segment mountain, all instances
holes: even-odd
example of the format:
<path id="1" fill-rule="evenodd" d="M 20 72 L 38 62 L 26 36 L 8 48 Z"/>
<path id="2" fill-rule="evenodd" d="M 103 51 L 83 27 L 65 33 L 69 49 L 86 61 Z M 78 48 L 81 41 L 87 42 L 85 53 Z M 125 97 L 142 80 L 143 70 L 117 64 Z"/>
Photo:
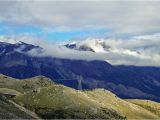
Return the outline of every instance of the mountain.
<path id="1" fill-rule="evenodd" d="M 84 90 L 77 90 L 52 82 L 54 81 L 42 76 L 40 76 L 24 80 L 20 80 L 9 77 L 0 74 L 0 81 L 1 89 L 7 89 L 7 91 L 0 92 L 3 97 L 10 101 L 14 106 L 18 106 L 18 109 L 22 107 L 23 111 L 30 114 L 30 115 L 38 117 L 44 119 L 81 119 L 159 119 L 160 115 L 142 106 L 132 102 L 133 100 L 125 100 L 121 99 L 112 93 L 104 89 Z M 149 103 L 145 102 L 144 104 L 147 106 L 152 106 L 154 103 L 158 108 L 160 107 L 159 103 L 154 102 L 150 101 Z M 9 92 L 10 90 L 10 95 L 14 91 L 16 95 L 11 98 L 6 96 Z M 2 102 L 1 110 L 5 108 Z M 14 113 L 11 115 L 20 114 L 18 113 Z M 0 106 L 1 104 L 1 98 L 0 100 Z M 15 118 L 13 115 L 11 118 Z"/>
<path id="2" fill-rule="evenodd" d="M 50 78 L 54 80 L 55 82 L 60 83 L 73 88 L 79 89 L 81 86 L 81 84 L 79 88 L 79 83 L 82 83 L 82 89 L 104 88 L 111 91 L 117 95 L 122 98 L 127 98 L 148 99 L 158 101 L 160 101 L 160 92 L 159 94 L 160 88 L 160 67 L 147 67 L 119 65 L 112 65 L 105 61 L 93 60 L 94 61 L 79 60 L 65 59 L 52 57 L 40 56 L 32 56 L 31 54 L 27 54 L 31 51 L 36 50 L 36 53 L 41 53 L 44 49 L 40 46 L 29 44 L 22 42 L 18 42 L 12 43 L 0 42 L 0 73 L 16 78 L 23 79 L 33 77 L 38 75 L 42 75 Z"/>
<path id="3" fill-rule="evenodd" d="M 91 39 L 88 39 L 84 41 L 78 41 L 66 43 L 64 46 L 68 47 L 67 48 L 83 51 L 89 51 L 99 53 L 99 52 L 102 53 L 109 51 L 111 48 L 111 46 L 107 45 L 107 44 L 104 40 L 100 39 L 93 39 L 95 40 Z"/>

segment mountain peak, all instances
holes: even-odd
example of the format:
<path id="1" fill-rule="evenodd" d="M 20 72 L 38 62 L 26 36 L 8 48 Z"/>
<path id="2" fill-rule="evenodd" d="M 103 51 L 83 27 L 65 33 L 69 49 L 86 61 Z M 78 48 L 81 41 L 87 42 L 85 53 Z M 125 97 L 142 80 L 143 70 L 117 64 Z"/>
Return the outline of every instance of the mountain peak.
<path id="1" fill-rule="evenodd" d="M 5 37 L 7 36 L 3 37 L 5 36 L 0 36 L 0 42 L 3 42 L 13 44 L 18 44 L 22 42 L 17 39 L 12 37 Z"/>
<path id="2" fill-rule="evenodd" d="M 88 39 L 80 41 L 74 41 L 67 44 L 65 46 L 69 48 L 83 51 L 89 51 L 97 53 L 103 53 L 109 50 L 110 48 L 109 44 L 108 46 L 105 40 L 103 39 L 94 39 L 88 38 Z"/>

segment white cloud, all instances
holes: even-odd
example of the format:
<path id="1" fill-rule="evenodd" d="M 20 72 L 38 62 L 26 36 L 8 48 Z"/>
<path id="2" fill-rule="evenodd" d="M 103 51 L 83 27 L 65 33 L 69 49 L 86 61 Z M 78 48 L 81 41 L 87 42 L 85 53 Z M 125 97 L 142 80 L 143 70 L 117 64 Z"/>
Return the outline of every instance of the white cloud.
<path id="1" fill-rule="evenodd" d="M 39 0 L 33 1 L 35 0 L 29 1 L 11 1 L 0 1 L 0 21 L 16 24 L 20 24 L 18 25 L 24 24 L 37 25 L 45 28 L 48 27 L 54 29 L 62 30 L 64 27 L 64 30 L 87 29 L 91 29 L 102 28 L 111 29 L 113 35 L 126 34 L 134 34 L 151 33 L 156 32 L 160 30 L 160 18 L 159 14 L 160 8 L 160 1 L 152 1 L 148 0 L 148 1 L 143 0 L 139 1 L 101 1 L 63 1 L 65 0 L 59 1 L 43 1 Z"/>
<path id="2" fill-rule="evenodd" d="M 9 25 L 35 25 L 43 28 L 45 32 L 54 31 L 73 31 L 79 29 L 84 30 L 89 29 L 111 29 L 111 34 L 106 33 L 106 36 L 112 36 L 127 35 L 136 36 L 129 39 L 105 39 L 107 45 L 112 47 L 111 51 L 106 53 L 97 53 L 87 52 L 72 50 L 55 45 L 49 44 L 44 41 L 35 40 L 35 38 L 18 36 L 14 38 L 25 42 L 42 46 L 45 50 L 42 56 L 50 56 L 63 58 L 74 59 L 80 59 L 91 60 L 95 59 L 102 60 L 106 60 L 113 64 L 145 65 L 156 66 L 160 66 L 160 34 L 137 36 L 138 35 L 154 33 L 160 32 L 160 17 L 159 13 L 160 9 L 160 1 L 156 1 L 144 0 L 139 1 L 135 0 L 127 1 L 88 1 L 49 1 L 32 0 L 28 1 L 15 1 L 17 0 L 9 1 L 0 1 L 0 22 L 3 22 Z M 15 42 L 12 38 L 0 37 L 0 41 L 4 40 L 10 42 Z M 29 53 L 36 53 L 34 50 Z"/>
<path id="3" fill-rule="evenodd" d="M 62 47 L 61 48 L 57 47 L 53 47 L 50 43 L 50 46 L 47 45 L 44 47 L 46 51 L 45 50 L 44 55 L 53 56 L 53 57 L 56 56 L 61 58 L 74 59 L 93 60 L 105 60 L 115 65 L 123 64 L 128 65 L 148 66 L 160 66 L 160 62 L 159 64 L 160 58 L 160 36 L 159 34 L 155 34 L 153 35 L 139 36 L 128 39 L 130 40 L 126 40 L 118 39 L 119 40 L 111 39 L 102 39 L 100 40 L 104 41 L 107 46 L 110 46 L 109 50 L 105 52 L 104 51 L 100 49 L 100 51 L 96 51 L 97 53 L 83 51 L 79 51 L 67 49 Z M 90 42 L 84 42 L 87 46 L 88 43 L 88 46 L 93 48 L 95 47 L 93 41 L 98 40 L 96 39 L 86 39 Z M 84 43 L 81 40 L 80 43 Z M 96 49 L 97 49 L 100 47 L 98 46 Z"/>
<path id="4" fill-rule="evenodd" d="M 96 53 L 89 51 L 81 51 L 70 49 L 67 48 L 61 45 L 53 43 L 49 43 L 45 41 L 41 40 L 38 40 L 29 36 L 17 37 L 0 37 L 0 41 L 3 42 L 9 42 L 13 44 L 16 44 L 15 40 L 37 45 L 43 48 L 44 49 L 33 49 L 26 54 L 28 54 L 34 56 L 41 56 L 39 57 L 46 56 L 55 57 L 59 58 L 85 60 L 105 60 L 114 65 L 122 65 L 120 64 L 128 65 L 149 66 L 160 66 L 160 43 L 159 38 L 160 40 L 160 35 L 153 35 L 141 36 L 130 38 L 129 40 L 117 39 L 99 39 L 105 44 L 110 47 L 106 51 L 101 49 L 100 51 L 95 51 L 98 53 Z M 84 42 L 86 46 L 88 46 L 94 48 L 96 47 L 94 41 L 99 40 L 97 39 L 91 39 L 91 38 L 84 41 L 76 41 L 74 42 L 80 45 L 82 45 Z M 96 49 L 100 48 L 98 47 L 101 45 L 97 45 L 98 46 Z M 21 50 L 21 47 L 20 49 L 17 50 Z"/>

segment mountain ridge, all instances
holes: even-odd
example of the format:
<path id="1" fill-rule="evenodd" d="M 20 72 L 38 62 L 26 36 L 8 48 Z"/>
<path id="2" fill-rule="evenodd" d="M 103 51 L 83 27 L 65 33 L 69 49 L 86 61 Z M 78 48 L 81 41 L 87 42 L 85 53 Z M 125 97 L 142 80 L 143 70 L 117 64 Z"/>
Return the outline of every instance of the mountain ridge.
<path id="1" fill-rule="evenodd" d="M 8 44 L 4 46 L 0 43 L 0 73 L 16 78 L 22 79 L 29 78 L 39 75 L 43 75 L 52 79 L 57 83 L 61 83 L 70 87 L 78 89 L 78 79 L 82 77 L 82 88 L 84 89 L 103 88 L 107 89 L 111 91 L 120 97 L 125 98 L 131 98 L 148 99 L 158 101 L 160 101 L 160 95 L 158 91 L 160 90 L 159 86 L 160 84 L 160 67 L 147 67 L 119 65 L 119 66 L 112 65 L 105 61 L 96 60 L 92 61 L 80 60 L 74 60 L 58 58 L 41 56 L 31 56 L 28 54 L 24 54 L 25 50 L 26 51 L 37 48 L 37 46 L 21 43 L 22 46 L 25 45 L 25 49 L 23 47 L 24 52 L 20 52 L 18 51 L 14 51 L 15 47 L 17 50 L 17 45 L 12 44 Z M 4 52 L 5 48 L 9 50 Z M 58 80 L 62 78 L 64 80 Z"/>

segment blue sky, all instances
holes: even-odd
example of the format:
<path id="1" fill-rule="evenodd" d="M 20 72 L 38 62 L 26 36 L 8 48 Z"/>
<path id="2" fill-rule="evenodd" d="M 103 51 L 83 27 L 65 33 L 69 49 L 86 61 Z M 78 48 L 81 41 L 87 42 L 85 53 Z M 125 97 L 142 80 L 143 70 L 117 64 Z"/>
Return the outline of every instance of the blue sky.
<path id="1" fill-rule="evenodd" d="M 48 40 L 59 41 L 63 41 L 68 40 L 73 38 L 96 37 L 104 38 L 109 37 L 117 37 L 115 38 L 123 37 L 125 38 L 140 35 L 152 34 L 160 32 L 160 16 L 158 15 L 160 10 L 160 1 L 149 1 L 151 0 L 143 1 L 145 0 L 137 1 L 128 1 L 120 0 L 110 1 L 106 0 L 98 2 L 98 1 L 63 1 L 33 1 L 35 0 L 22 1 L 16 0 L 12 1 L 8 0 L 6 1 L 0 2 L 0 35 L 16 35 L 27 34 L 42 38 Z"/>
<path id="2" fill-rule="evenodd" d="M 111 60 L 113 57 L 113 61 L 118 60 L 118 62 L 122 56 L 122 63 L 129 63 L 138 64 L 137 61 L 142 60 L 138 63 L 148 64 L 151 60 L 154 65 L 158 63 L 159 66 L 160 57 L 159 55 L 160 47 L 158 46 L 160 41 L 159 37 L 160 31 L 160 17 L 159 13 L 160 9 L 160 1 L 142 0 L 112 0 L 114 1 L 103 0 L 97 1 L 93 0 L 89 1 L 71 0 L 48 0 L 44 1 L 40 0 L 29 0 L 25 1 L 15 0 L 8 0 L 4 1 L 0 1 L 0 35 L 13 36 L 18 36 L 15 38 L 20 38 L 24 35 L 27 35 L 39 38 L 44 40 L 56 42 L 62 42 L 67 40 L 78 39 L 92 38 L 94 43 L 95 37 L 104 39 L 107 45 L 110 42 L 113 46 L 124 47 L 125 49 L 132 48 L 136 49 L 142 46 L 141 50 L 143 54 L 138 54 L 132 51 L 134 49 L 125 52 L 122 48 L 122 51 L 118 50 L 114 57 L 112 52 L 111 55 Z M 75 54 L 66 53 L 66 51 L 62 51 L 62 56 L 65 56 L 69 55 L 69 58 L 74 56 Z M 148 50 L 142 51 L 145 45 L 147 44 L 148 46 L 152 45 Z M 51 47 L 53 50 L 54 48 L 52 45 Z M 89 57 L 83 54 L 82 57 L 84 56 Z M 79 57 L 81 55 L 76 55 Z M 54 52 L 51 53 L 55 54 Z"/>
<path id="3" fill-rule="evenodd" d="M 86 30 L 82 30 L 66 31 L 54 31 L 54 28 L 49 31 L 45 31 L 42 27 L 35 26 L 23 25 L 17 26 L 16 24 L 15 26 L 11 24 L 5 23 L 0 23 L 0 35 L 29 35 L 39 38 L 51 41 L 56 41 L 56 42 L 60 41 L 64 41 L 68 40 L 75 39 L 90 37 L 101 37 L 106 35 L 106 34 L 111 32 L 111 30 L 107 29 L 100 29 Z"/>

